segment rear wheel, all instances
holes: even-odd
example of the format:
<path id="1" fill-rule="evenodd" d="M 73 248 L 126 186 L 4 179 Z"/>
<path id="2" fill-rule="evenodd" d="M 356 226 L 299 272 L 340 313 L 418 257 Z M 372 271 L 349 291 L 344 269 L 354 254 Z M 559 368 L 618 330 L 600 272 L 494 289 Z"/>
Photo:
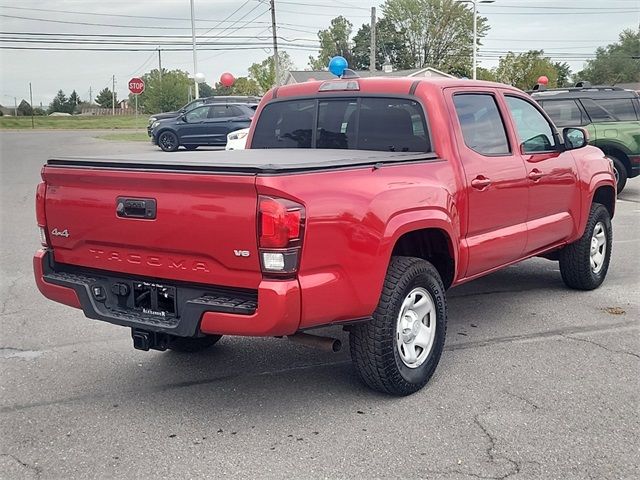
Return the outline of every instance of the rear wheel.
<path id="1" fill-rule="evenodd" d="M 628 176 L 626 168 L 623 162 L 617 158 L 610 155 L 608 156 L 612 160 L 617 186 L 617 194 L 621 193 L 625 187 L 627 180 Z"/>
<path id="2" fill-rule="evenodd" d="M 583 236 L 578 240 L 562 249 L 559 254 L 560 271 L 565 284 L 571 288 L 582 290 L 591 290 L 600 286 L 606 277 L 611 256 L 612 236 L 611 222 L 608 210 L 602 204 L 594 203 L 591 208 L 589 218 Z"/>
<path id="3" fill-rule="evenodd" d="M 446 305 L 445 290 L 437 270 L 428 262 L 415 257 L 392 257 L 379 303 L 371 321 L 354 326 L 350 333 L 351 356 L 358 374 L 365 384 L 375 390 L 399 396 L 409 395 L 421 389 L 432 376 L 437 366 L 444 346 L 446 330 Z"/>
<path id="4" fill-rule="evenodd" d="M 167 348 L 174 351 L 186 353 L 194 353 L 209 348 L 219 341 L 222 336 L 220 335 L 209 335 L 202 337 L 172 337 L 168 343 Z"/>
<path id="5" fill-rule="evenodd" d="M 158 141 L 158 146 L 164 151 L 169 152 L 173 152 L 177 150 L 179 145 L 179 141 L 177 136 L 174 132 L 168 131 L 164 131 L 159 134 Z"/>

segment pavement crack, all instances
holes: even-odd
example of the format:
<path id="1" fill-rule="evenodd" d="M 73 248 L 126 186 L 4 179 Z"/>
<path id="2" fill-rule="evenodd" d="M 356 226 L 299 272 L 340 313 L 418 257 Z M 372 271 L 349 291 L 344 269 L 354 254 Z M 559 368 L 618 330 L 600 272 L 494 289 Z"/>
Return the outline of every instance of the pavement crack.
<path id="1" fill-rule="evenodd" d="M 538 410 L 540 407 L 532 401 L 525 397 L 512 392 L 508 390 L 503 390 L 504 393 L 515 398 L 520 400 L 526 404 L 530 406 L 535 410 Z"/>
<path id="2" fill-rule="evenodd" d="M 499 456 L 495 454 L 496 439 L 482 422 L 479 417 L 481 416 L 478 414 L 473 417 L 474 422 L 483 433 L 487 440 L 488 444 L 485 453 L 491 463 L 495 464 L 499 463 L 499 459 L 503 459 L 509 463 L 511 467 L 507 473 L 501 476 L 489 477 L 498 480 L 503 480 L 513 475 L 518 474 L 521 470 L 520 464 L 517 462 L 505 456 Z M 479 476 L 478 476 L 478 478 L 484 478 Z"/>
<path id="3" fill-rule="evenodd" d="M 10 300 L 14 298 L 15 294 L 14 290 L 17 286 L 18 282 L 26 275 L 22 274 L 12 280 L 6 290 L 6 294 L 0 306 L 0 314 L 4 314 L 6 310 L 6 307 Z"/>
<path id="4" fill-rule="evenodd" d="M 19 459 L 19 458 L 12 454 L 4 453 L 0 453 L 0 457 L 1 456 L 7 457 L 12 459 L 21 466 L 26 469 L 34 472 L 37 478 L 41 477 L 42 470 L 39 466 L 31 465 Z"/>
<path id="5" fill-rule="evenodd" d="M 569 335 L 565 334 L 561 334 L 562 337 L 568 339 L 580 342 L 591 344 L 603 349 L 609 352 L 627 355 L 640 359 L 640 355 L 625 350 L 613 349 L 592 340 L 576 337 Z"/>

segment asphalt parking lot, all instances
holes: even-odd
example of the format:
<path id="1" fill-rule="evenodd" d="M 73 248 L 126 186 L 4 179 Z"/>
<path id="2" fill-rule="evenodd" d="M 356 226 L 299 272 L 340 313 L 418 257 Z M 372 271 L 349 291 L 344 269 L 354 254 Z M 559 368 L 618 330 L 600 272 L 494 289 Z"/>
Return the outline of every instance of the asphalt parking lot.
<path id="1" fill-rule="evenodd" d="M 565 289 L 556 263 L 536 258 L 450 291 L 447 347 L 435 376 L 424 390 L 407 398 L 392 398 L 369 391 L 359 383 L 349 362 L 348 348 L 337 354 L 322 353 L 281 339 L 224 338 L 208 352 L 188 356 L 167 352 L 134 351 L 128 329 L 86 319 L 81 312 L 46 300 L 35 289 L 30 258 L 39 245 L 34 212 L 34 193 L 42 163 L 53 153 L 80 155 L 148 151 L 156 147 L 143 143 L 118 143 L 93 138 L 94 132 L 1 132 L 0 137 L 1 216 L 0 375 L 0 478 L 222 478 L 352 478 L 623 479 L 640 478 L 640 314 L 638 290 L 640 283 L 640 179 L 632 179 L 619 199 L 614 226 L 614 250 L 608 278 L 600 290 L 579 293 Z"/>

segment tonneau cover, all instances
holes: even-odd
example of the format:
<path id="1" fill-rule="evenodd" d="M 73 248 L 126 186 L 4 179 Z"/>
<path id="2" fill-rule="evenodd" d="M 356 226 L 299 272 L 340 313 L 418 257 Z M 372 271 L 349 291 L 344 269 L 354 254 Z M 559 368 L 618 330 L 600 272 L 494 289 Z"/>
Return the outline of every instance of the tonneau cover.
<path id="1" fill-rule="evenodd" d="M 46 163 L 51 166 L 60 166 L 105 169 L 123 169 L 217 172 L 253 174 L 271 174 L 297 172 L 403 162 L 437 160 L 436 154 L 423 152 L 384 152 L 360 150 L 320 149 L 257 149 L 253 150 L 221 151 L 181 151 L 170 153 L 158 151 L 141 154 L 134 154 L 90 157 L 54 157 Z"/>

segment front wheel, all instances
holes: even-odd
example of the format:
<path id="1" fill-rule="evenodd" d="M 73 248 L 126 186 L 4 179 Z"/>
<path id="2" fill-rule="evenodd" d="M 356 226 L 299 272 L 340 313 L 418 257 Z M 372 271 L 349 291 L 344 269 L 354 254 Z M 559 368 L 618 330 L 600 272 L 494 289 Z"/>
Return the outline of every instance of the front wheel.
<path id="1" fill-rule="evenodd" d="M 559 264 L 562 277 L 565 284 L 571 288 L 582 290 L 592 290 L 600 286 L 604 280 L 608 270 L 612 248 L 612 231 L 610 215 L 608 210 L 602 204 L 594 203 L 591 208 L 585 232 L 580 239 L 562 249 L 559 254 Z"/>
<path id="2" fill-rule="evenodd" d="M 392 257 L 378 306 L 371 321 L 354 326 L 350 333 L 350 347 L 352 360 L 359 376 L 366 385 L 375 390 L 399 396 L 409 395 L 421 389 L 433 375 L 441 356 L 445 341 L 446 329 L 446 302 L 444 286 L 436 269 L 428 262 L 417 257 Z"/>
<path id="3" fill-rule="evenodd" d="M 201 337 L 172 337 L 168 343 L 167 349 L 184 353 L 193 353 L 201 351 L 210 347 L 219 341 L 222 336 L 220 335 L 209 335 Z"/>
<path id="4" fill-rule="evenodd" d="M 177 150 L 179 146 L 179 141 L 177 135 L 173 132 L 169 131 L 161 132 L 158 138 L 158 145 L 163 151 L 168 152 L 173 152 Z"/>

